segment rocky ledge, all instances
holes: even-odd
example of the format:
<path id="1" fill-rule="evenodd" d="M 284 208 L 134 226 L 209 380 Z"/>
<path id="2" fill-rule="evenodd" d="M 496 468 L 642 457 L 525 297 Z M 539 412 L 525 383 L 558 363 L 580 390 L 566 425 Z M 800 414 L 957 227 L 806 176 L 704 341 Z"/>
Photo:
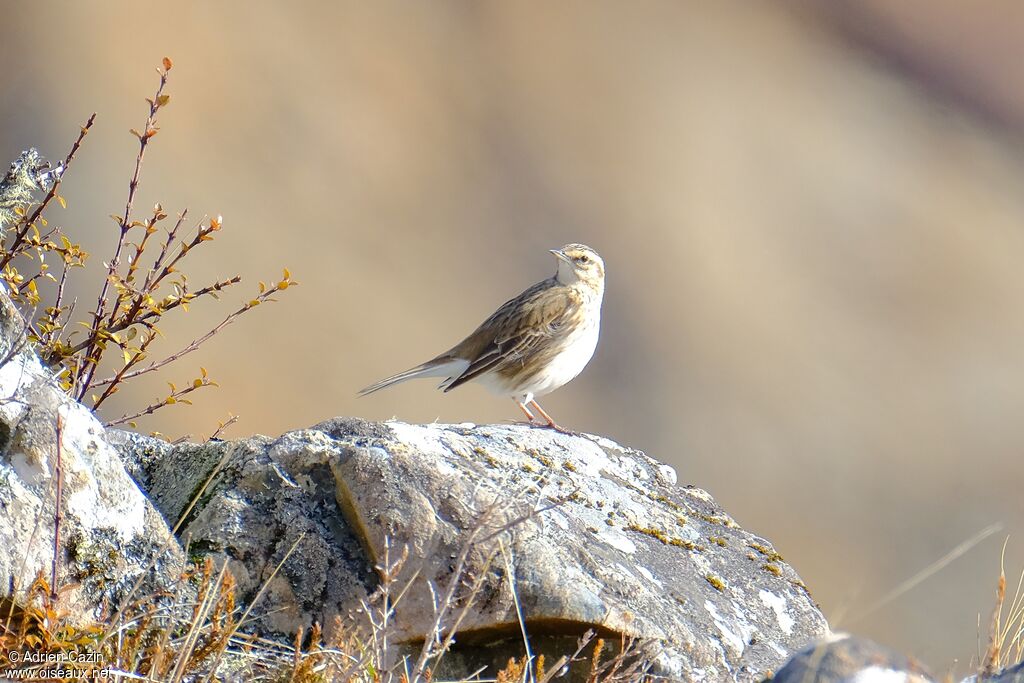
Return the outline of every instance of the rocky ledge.
<path id="1" fill-rule="evenodd" d="M 534 653 L 565 654 L 586 629 L 646 642 L 656 674 L 688 680 L 756 680 L 780 666 L 792 652 L 828 632 L 827 624 L 799 577 L 767 541 L 741 528 L 703 489 L 679 485 L 673 468 L 604 438 L 510 425 L 417 425 L 337 419 L 273 439 L 260 436 L 228 442 L 175 445 L 125 432 L 109 433 L 135 477 L 167 519 L 177 520 L 200 489 L 210 480 L 178 534 L 189 541 L 188 554 L 227 559 L 243 601 L 252 599 L 268 580 L 254 627 L 266 635 L 287 637 L 314 623 L 345 626 L 380 584 L 383 574 L 404 594 L 395 616 L 393 637 L 410 651 L 437 635 L 437 616 L 448 586 L 458 585 L 445 624 L 457 621 L 459 634 L 438 675 L 463 677 L 483 666 L 501 665 L 524 651 L 522 623 Z M 397 572 L 388 571 L 405 552 L 408 556 Z M 472 595 L 472 608 L 459 611 Z"/>

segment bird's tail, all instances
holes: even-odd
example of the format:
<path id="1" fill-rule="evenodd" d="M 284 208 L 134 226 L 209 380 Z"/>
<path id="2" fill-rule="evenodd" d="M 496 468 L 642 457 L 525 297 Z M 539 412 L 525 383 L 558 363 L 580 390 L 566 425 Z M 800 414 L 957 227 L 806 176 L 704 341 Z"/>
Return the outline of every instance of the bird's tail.
<path id="1" fill-rule="evenodd" d="M 468 362 L 463 359 L 447 357 L 442 356 L 431 360 L 412 368 L 381 380 L 359 391 L 359 396 L 364 396 L 405 381 L 423 377 L 444 377 L 449 378 L 458 376 L 468 366 Z"/>

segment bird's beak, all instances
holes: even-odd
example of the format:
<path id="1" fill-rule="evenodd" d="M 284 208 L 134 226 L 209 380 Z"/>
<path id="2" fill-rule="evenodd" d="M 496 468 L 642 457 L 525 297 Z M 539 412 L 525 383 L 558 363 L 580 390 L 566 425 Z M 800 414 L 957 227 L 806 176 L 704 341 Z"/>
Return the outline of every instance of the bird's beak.
<path id="1" fill-rule="evenodd" d="M 549 250 L 555 257 L 567 263 L 571 263 L 571 261 L 567 255 L 561 250 L 557 249 Z"/>

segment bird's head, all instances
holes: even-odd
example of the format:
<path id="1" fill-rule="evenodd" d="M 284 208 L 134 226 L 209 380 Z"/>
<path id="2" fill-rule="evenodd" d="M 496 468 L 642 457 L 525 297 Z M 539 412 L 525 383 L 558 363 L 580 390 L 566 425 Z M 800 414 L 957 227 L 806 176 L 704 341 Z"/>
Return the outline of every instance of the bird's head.
<path id="1" fill-rule="evenodd" d="M 603 289 L 605 272 L 603 259 L 590 247 L 580 244 L 569 244 L 559 249 L 550 250 L 552 254 L 558 259 L 558 269 L 555 277 L 560 283 L 568 285 L 580 282 L 591 286 L 599 290 Z"/>

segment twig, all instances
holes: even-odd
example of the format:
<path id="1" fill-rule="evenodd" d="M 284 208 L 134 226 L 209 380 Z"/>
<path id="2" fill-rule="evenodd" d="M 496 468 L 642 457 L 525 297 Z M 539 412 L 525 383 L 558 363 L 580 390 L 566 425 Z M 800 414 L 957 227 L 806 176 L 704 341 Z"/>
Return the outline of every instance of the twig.
<path id="1" fill-rule="evenodd" d="M 577 649 L 571 657 L 563 655 L 555 663 L 546 673 L 543 673 L 537 683 L 549 683 L 552 679 L 556 677 L 563 668 L 570 663 L 577 660 L 583 651 L 590 643 L 596 635 L 595 630 L 587 630 L 577 642 Z"/>
<path id="2" fill-rule="evenodd" d="M 182 389 L 173 391 L 168 397 L 152 404 L 142 410 L 130 415 L 127 414 L 115 420 L 105 423 L 106 428 L 130 422 L 136 419 L 153 413 L 157 410 L 166 405 L 173 404 L 177 402 L 181 402 L 181 397 L 193 392 L 201 388 L 213 386 L 217 384 L 204 378 L 199 380 L 199 383 L 193 383 Z"/>
<path id="3" fill-rule="evenodd" d="M 156 338 L 157 332 L 151 329 L 134 354 L 114 376 L 109 382 L 94 384 L 94 386 L 100 386 L 107 385 L 105 390 L 100 397 L 96 399 L 93 405 L 94 412 L 109 397 L 118 390 L 118 386 L 123 380 L 125 374 L 145 357 L 148 347 Z"/>
<path id="4" fill-rule="evenodd" d="M 272 294 L 276 292 L 275 288 L 262 293 L 255 299 L 248 302 L 227 316 L 213 328 L 178 351 L 159 361 L 155 361 L 143 368 L 125 373 L 121 377 L 121 381 L 126 381 L 133 378 L 156 370 L 175 361 L 188 354 L 198 349 L 201 345 L 214 336 L 240 316 L 260 303 L 267 301 Z M 103 386 L 112 382 L 116 378 L 113 377 L 96 382 L 94 386 Z"/>
<path id="5" fill-rule="evenodd" d="M 101 288 L 89 333 L 90 344 L 85 355 L 87 361 L 94 356 L 99 338 L 99 334 L 107 303 L 107 296 L 111 279 L 117 272 L 128 232 L 133 226 L 131 215 L 137 189 L 139 184 L 144 155 L 149 141 L 159 130 L 155 126 L 156 114 L 166 101 L 163 91 L 168 79 L 169 68 L 161 69 L 157 68 L 160 80 L 154 99 L 150 100 L 150 110 L 143 133 L 135 133 L 139 141 L 139 148 L 126 202 L 124 212 L 119 221 L 120 233 L 113 257 L 108 266 L 108 275 Z M 90 381 L 96 370 L 98 359 L 96 361 L 83 363 L 79 374 L 78 391 L 78 399 L 83 400 L 90 387 Z"/>
<path id="6" fill-rule="evenodd" d="M 239 420 L 239 416 L 231 415 L 228 420 L 219 424 L 217 428 L 210 436 L 207 440 L 207 442 L 214 441 L 220 438 L 225 431 Z"/>
<path id="7" fill-rule="evenodd" d="M 61 180 L 61 175 L 58 175 L 54 183 L 43 199 L 30 216 L 22 222 L 22 227 L 18 230 L 10 247 L 3 251 L 3 255 L 0 259 L 0 271 L 4 268 L 19 251 L 21 245 L 32 226 L 52 199 L 57 195 Z M 84 126 L 81 127 L 79 135 L 65 159 L 62 175 L 66 171 L 92 126 L 97 113 L 93 113 Z"/>
<path id="8" fill-rule="evenodd" d="M 58 596 L 57 585 L 59 562 L 62 513 L 63 479 L 62 454 L 62 440 L 63 424 L 59 411 L 56 418 L 56 486 L 54 528 L 53 557 L 51 569 L 51 599 L 56 600 Z"/>

